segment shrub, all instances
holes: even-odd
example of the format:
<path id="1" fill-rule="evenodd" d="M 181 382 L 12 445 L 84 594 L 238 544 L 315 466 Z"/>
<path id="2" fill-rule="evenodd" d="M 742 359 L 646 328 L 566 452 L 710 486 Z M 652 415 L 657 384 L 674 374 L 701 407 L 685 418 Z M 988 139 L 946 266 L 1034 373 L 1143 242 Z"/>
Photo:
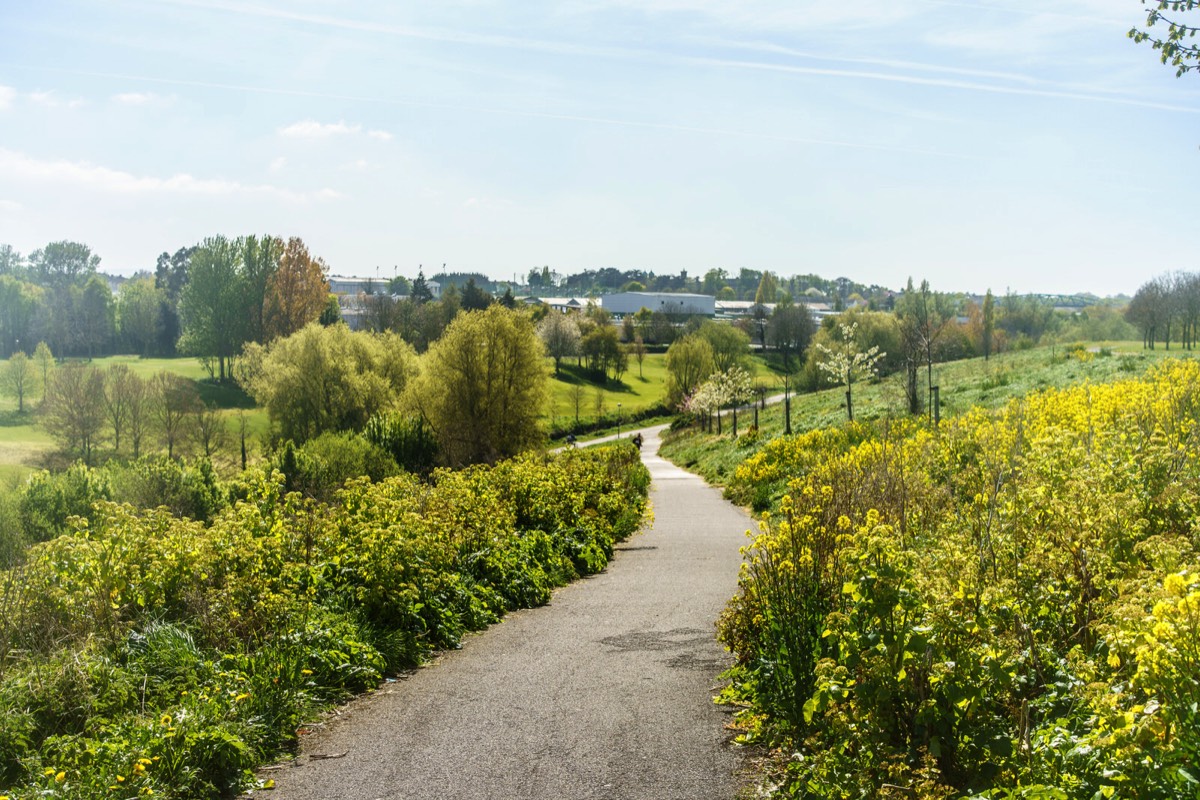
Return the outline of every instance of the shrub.
<path id="1" fill-rule="evenodd" d="M 226 504 L 223 491 L 210 461 L 203 457 L 190 463 L 159 455 L 143 457 L 125 466 L 110 463 L 107 468 L 111 478 L 111 499 L 129 504 L 140 509 L 164 507 L 174 515 L 208 523 Z"/>
<path id="2" fill-rule="evenodd" d="M 325 502 L 331 501 L 334 493 L 352 478 L 366 477 L 375 483 L 397 472 L 397 462 L 383 449 L 360 434 L 346 432 L 342 433 L 325 433 L 297 447 L 289 440 L 272 460 L 272 465 L 284 475 L 286 489 Z"/>
<path id="3" fill-rule="evenodd" d="M 111 499 L 112 492 L 105 472 L 92 469 L 80 461 L 63 472 L 54 474 L 46 471 L 35 473 L 30 479 L 19 501 L 19 513 L 26 537 L 33 542 L 46 541 L 67 531 L 67 521 L 71 516 L 93 519 L 93 504 L 98 501 Z"/>
<path id="4" fill-rule="evenodd" d="M 424 475 L 431 471 L 435 465 L 438 453 L 437 437 L 420 416 L 405 416 L 394 414 L 377 414 L 370 419 L 363 433 L 366 439 L 390 454 L 397 464 L 406 471 Z"/>

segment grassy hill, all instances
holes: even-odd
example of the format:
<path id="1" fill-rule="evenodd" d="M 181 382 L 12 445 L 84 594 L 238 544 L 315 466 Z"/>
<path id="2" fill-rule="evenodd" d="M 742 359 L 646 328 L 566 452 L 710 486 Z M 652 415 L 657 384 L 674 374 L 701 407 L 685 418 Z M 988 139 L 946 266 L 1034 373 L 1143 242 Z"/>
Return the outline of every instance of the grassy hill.
<path id="1" fill-rule="evenodd" d="M 1146 351 L 1137 342 L 1102 342 L 1071 347 L 1044 347 L 996 355 L 987 360 L 979 358 L 934 365 L 933 380 L 940 388 L 942 419 L 962 413 L 976 406 L 994 408 L 1036 390 L 1073 385 L 1085 381 L 1104 382 L 1141 373 L 1164 358 L 1188 355 L 1179 349 Z M 782 404 L 759 411 L 759 436 L 733 441 L 726 426 L 723 437 L 691 429 L 669 436 L 661 451 L 667 458 L 704 476 L 709 482 L 722 486 L 739 463 L 754 454 L 770 439 L 783 434 L 784 427 Z M 869 384 L 855 385 L 853 398 L 856 420 L 867 421 L 888 417 L 907 418 L 902 374 L 896 374 Z M 846 419 L 844 388 L 840 387 L 792 397 L 792 430 L 796 433 L 842 424 Z M 739 422 L 739 434 L 745 434 L 752 420 L 743 415 Z"/>

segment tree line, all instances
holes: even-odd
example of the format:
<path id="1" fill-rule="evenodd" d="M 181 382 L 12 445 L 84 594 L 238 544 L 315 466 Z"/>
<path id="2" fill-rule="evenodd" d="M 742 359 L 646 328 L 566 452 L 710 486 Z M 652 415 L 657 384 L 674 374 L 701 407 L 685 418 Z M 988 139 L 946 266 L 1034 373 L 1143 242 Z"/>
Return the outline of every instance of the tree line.
<path id="1" fill-rule="evenodd" d="M 8 245 L 0 245 L 0 348 L 5 356 L 30 351 L 42 341 L 59 357 L 86 357 L 116 353 L 150 356 L 194 355 L 204 359 L 218 379 L 229 376 L 229 362 L 246 342 L 263 342 L 292 333 L 323 314 L 337 315 L 330 307 L 326 263 L 310 254 L 302 239 L 267 236 L 214 237 L 159 257 L 153 273 L 143 272 L 122 282 L 114 295 L 105 276 L 99 273 L 100 258 L 85 244 L 67 241 L 53 242 L 23 257 Z"/>
<path id="2" fill-rule="evenodd" d="M 1200 274 L 1188 272 L 1172 272 L 1149 280 L 1138 289 L 1125 311 L 1125 319 L 1139 331 L 1145 348 L 1154 349 L 1157 342 L 1161 341 L 1168 350 L 1173 340 L 1188 351 L 1194 348 L 1200 326 Z"/>

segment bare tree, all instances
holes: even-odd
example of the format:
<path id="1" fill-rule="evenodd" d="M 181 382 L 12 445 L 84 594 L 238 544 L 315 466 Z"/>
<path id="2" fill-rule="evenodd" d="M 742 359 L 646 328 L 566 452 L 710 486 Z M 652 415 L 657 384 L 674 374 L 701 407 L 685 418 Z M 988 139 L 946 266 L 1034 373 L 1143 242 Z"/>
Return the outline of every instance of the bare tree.
<path id="1" fill-rule="evenodd" d="M 126 429 L 129 415 L 129 393 L 127 387 L 133 374 L 125 364 L 115 364 L 109 367 L 105 375 L 103 400 L 107 421 L 113 433 L 114 452 L 120 453 L 121 434 Z"/>
<path id="2" fill-rule="evenodd" d="M 150 420 L 150 397 L 147 382 L 131 370 L 127 376 L 124 387 L 126 407 L 126 412 L 125 426 L 129 441 L 132 447 L 132 454 L 135 459 L 140 457 L 142 444 L 144 440 Z"/>
<path id="3" fill-rule="evenodd" d="M 163 371 L 151 378 L 151 408 L 170 458 L 174 458 L 176 446 L 182 443 L 184 427 L 190 415 L 194 413 L 200 402 L 199 394 L 193 382 L 173 373 Z"/>
<path id="4" fill-rule="evenodd" d="M 103 377 L 96 368 L 73 363 L 56 371 L 51 381 L 46 400 L 46 408 L 43 423 L 51 435 L 59 439 L 67 450 L 78 453 L 86 463 L 91 463 L 93 453 L 105 421 Z"/>
<path id="5" fill-rule="evenodd" d="M 572 315 L 551 312 L 539 324 L 537 330 L 539 336 L 545 345 L 547 353 L 553 358 L 555 366 L 555 374 L 559 375 L 561 359 L 575 355 L 579 352 L 581 336 L 581 332 L 578 324 Z"/>
<path id="6" fill-rule="evenodd" d="M 215 453 L 224 448 L 227 443 L 228 433 L 224 418 L 218 409 L 213 404 L 197 404 L 193 410 L 193 421 L 192 436 L 194 444 L 205 457 L 211 459 Z"/>
<path id="7" fill-rule="evenodd" d="M 647 351 L 643 338 L 639 335 L 634 337 L 629 346 L 629 351 L 636 359 L 639 369 L 639 379 L 643 379 L 643 364 Z"/>

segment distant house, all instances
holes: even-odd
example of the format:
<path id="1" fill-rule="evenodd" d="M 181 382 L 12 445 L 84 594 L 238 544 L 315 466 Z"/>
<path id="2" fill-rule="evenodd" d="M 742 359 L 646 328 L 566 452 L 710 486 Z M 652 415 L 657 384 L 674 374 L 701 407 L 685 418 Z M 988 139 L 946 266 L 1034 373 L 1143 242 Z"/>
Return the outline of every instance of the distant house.
<path id="1" fill-rule="evenodd" d="M 681 293 L 655 292 L 624 292 L 600 297 L 601 307 L 616 317 L 621 318 L 625 316 L 635 314 L 643 308 L 653 311 L 690 316 L 715 316 L 716 312 L 715 297 L 708 295 Z"/>

